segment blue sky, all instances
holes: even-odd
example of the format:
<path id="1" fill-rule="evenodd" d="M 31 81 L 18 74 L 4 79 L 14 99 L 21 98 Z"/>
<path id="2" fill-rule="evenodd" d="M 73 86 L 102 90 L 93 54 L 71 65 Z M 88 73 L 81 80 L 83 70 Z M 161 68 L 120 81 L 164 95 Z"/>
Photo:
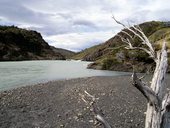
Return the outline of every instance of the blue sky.
<path id="1" fill-rule="evenodd" d="M 23 28 L 36 30 L 41 33 L 43 37 L 49 44 L 59 48 L 63 48 L 75 51 L 79 51 L 83 49 L 91 46 L 105 41 L 114 36 L 117 32 L 121 30 L 120 26 L 116 24 L 112 18 L 113 15 L 119 20 L 125 23 L 135 23 L 137 24 L 146 21 L 157 20 L 161 20 L 166 21 L 170 20 L 170 0 L 0 0 L 0 25 L 15 25 Z"/>

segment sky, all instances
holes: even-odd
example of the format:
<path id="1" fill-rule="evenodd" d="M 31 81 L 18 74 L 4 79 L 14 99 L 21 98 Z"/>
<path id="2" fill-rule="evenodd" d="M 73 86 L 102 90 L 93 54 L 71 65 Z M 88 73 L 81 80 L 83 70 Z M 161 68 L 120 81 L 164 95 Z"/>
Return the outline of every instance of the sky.
<path id="1" fill-rule="evenodd" d="M 168 21 L 170 20 L 170 0 L 0 0 L 0 25 L 13 25 L 31 30 L 35 30 L 41 33 L 44 39 L 51 45 L 60 48 L 62 48 L 74 51 L 80 51 L 91 46 L 104 42 L 113 36 L 122 29 L 119 25 L 115 23 L 112 17 L 113 16 L 118 20 L 126 24 L 126 23 L 137 24 L 142 22 L 155 20 Z"/>

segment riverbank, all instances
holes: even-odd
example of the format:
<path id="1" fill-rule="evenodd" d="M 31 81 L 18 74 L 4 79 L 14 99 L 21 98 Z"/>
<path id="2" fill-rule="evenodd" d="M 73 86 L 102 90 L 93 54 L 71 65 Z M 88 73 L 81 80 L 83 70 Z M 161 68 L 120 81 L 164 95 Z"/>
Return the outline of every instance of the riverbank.
<path id="1" fill-rule="evenodd" d="M 6 91 L 0 93 L 0 128 L 18 128 L 22 127 L 27 128 L 35 127 L 44 128 L 58 128 L 62 127 L 67 128 L 90 128 L 95 126 L 92 114 L 87 108 L 85 104 L 79 96 L 79 93 L 83 94 L 83 91 L 86 90 L 91 94 L 95 94 L 99 99 L 97 103 L 99 107 L 103 110 L 104 116 L 113 127 L 118 128 L 144 128 L 144 120 L 145 116 L 144 113 L 146 109 L 146 101 L 142 94 L 137 92 L 139 91 L 131 85 L 130 76 L 118 76 L 114 77 L 112 76 L 106 77 L 98 77 L 80 78 L 68 80 L 54 81 L 43 84 L 28 86 Z M 169 78 L 167 82 L 170 82 Z M 96 126 L 100 128 L 102 126 Z"/>

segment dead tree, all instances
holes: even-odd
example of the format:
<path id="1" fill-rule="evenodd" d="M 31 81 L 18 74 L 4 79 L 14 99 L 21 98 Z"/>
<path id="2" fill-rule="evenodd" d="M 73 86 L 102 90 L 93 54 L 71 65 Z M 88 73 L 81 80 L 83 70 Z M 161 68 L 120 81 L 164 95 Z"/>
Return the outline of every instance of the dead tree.
<path id="1" fill-rule="evenodd" d="M 144 96 L 147 100 L 148 101 L 146 115 L 145 124 L 145 128 L 170 128 L 170 91 L 166 94 L 162 93 L 165 88 L 165 77 L 167 69 L 168 64 L 167 63 L 166 41 L 163 42 L 162 49 L 159 51 L 155 51 L 152 45 L 149 40 L 140 27 L 141 26 L 133 26 L 129 27 L 122 23 L 118 21 L 113 17 L 113 18 L 116 22 L 124 27 L 124 29 L 128 30 L 130 32 L 128 32 L 124 30 L 121 32 L 123 33 L 127 36 L 126 38 L 120 35 L 117 35 L 122 41 L 123 42 L 127 44 L 127 47 L 124 48 L 132 50 L 135 49 L 142 50 L 148 54 L 154 61 L 156 65 L 154 73 L 152 78 L 151 85 L 149 86 L 140 79 L 142 78 L 138 78 L 137 74 L 133 71 L 132 78 L 133 84 Z M 112 128 L 102 115 L 98 109 L 97 105 L 96 104 L 96 98 L 85 91 L 86 95 L 91 98 L 91 101 L 89 102 L 85 99 L 85 95 L 81 95 L 82 100 L 88 105 L 91 107 L 94 114 L 95 119 L 96 119 L 101 123 L 102 123 L 105 128 Z M 133 36 L 135 36 L 141 40 L 141 43 L 145 46 L 143 47 L 135 47 L 131 41 L 133 38 Z"/>
<path id="2" fill-rule="evenodd" d="M 116 22 L 117 23 L 123 26 L 123 28 L 127 30 L 128 31 L 122 31 L 126 36 L 126 38 L 120 35 L 118 35 L 122 41 L 123 42 L 127 44 L 128 44 L 127 49 L 137 49 L 145 51 L 154 61 L 156 65 L 156 66 L 152 79 L 150 87 L 140 79 L 138 77 L 136 73 L 134 71 L 132 77 L 133 85 L 145 96 L 148 101 L 146 115 L 145 124 L 145 128 L 170 128 L 170 95 L 169 91 L 165 96 L 163 93 L 165 86 L 164 82 L 168 64 L 167 63 L 166 41 L 164 41 L 162 45 L 162 49 L 159 51 L 155 51 L 152 45 L 147 37 L 139 26 L 135 25 L 129 27 L 119 21 L 117 21 L 113 16 L 113 18 Z M 134 36 L 135 36 L 141 40 L 141 43 L 145 46 L 143 47 L 135 47 L 131 41 L 133 37 Z"/>

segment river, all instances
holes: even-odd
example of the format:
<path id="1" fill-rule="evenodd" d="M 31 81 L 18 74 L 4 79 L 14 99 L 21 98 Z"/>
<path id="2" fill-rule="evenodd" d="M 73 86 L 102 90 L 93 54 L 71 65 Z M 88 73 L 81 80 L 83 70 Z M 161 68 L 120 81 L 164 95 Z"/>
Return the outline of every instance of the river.
<path id="1" fill-rule="evenodd" d="M 89 63 L 90 62 L 78 61 L 64 61 L 56 60 L 50 61 L 45 60 L 43 61 L 25 61 L 5 62 L 0 62 L 0 90 L 5 90 L 18 87 L 34 84 L 48 82 L 46 81 L 56 80 L 67 79 L 84 77 L 97 76 L 111 76 L 126 75 L 130 73 L 121 72 L 109 71 L 100 70 L 86 69 L 86 68 Z"/>

